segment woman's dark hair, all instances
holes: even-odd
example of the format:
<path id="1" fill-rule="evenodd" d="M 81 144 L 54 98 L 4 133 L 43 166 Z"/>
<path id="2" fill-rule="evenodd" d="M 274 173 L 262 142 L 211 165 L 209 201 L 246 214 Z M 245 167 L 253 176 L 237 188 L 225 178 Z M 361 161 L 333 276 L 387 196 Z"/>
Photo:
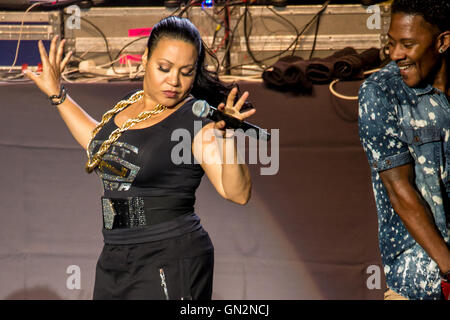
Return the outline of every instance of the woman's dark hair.
<path id="1" fill-rule="evenodd" d="M 432 25 L 437 26 L 440 32 L 450 31 L 450 0 L 394 0 L 391 9 L 391 13 L 404 13 L 412 15 L 421 15 L 424 19 L 426 21 Z"/>
<path id="2" fill-rule="evenodd" d="M 190 93 L 196 98 L 206 100 L 211 106 L 216 106 L 222 102 L 226 102 L 228 94 L 236 84 L 227 85 L 220 81 L 217 72 L 207 70 L 205 62 L 206 53 L 210 54 L 214 58 L 213 54 L 208 50 L 202 40 L 199 32 L 193 23 L 188 19 L 175 16 L 171 16 L 163 19 L 154 26 L 149 37 L 147 45 L 149 58 L 159 42 L 162 38 L 167 38 L 185 41 L 192 44 L 196 47 L 198 55 L 196 70 L 196 77 Z M 242 109 L 252 107 L 250 103 L 246 102 Z"/>

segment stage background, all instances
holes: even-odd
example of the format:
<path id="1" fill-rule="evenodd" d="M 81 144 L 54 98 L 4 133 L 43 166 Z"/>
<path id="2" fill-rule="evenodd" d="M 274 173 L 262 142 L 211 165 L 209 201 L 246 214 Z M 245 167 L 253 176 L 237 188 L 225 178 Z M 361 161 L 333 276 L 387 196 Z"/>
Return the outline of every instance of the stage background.
<path id="1" fill-rule="evenodd" d="M 251 165 L 253 184 L 252 198 L 245 207 L 221 199 L 205 176 L 197 194 L 196 210 L 217 249 L 213 299 L 381 299 L 385 285 L 377 241 L 377 220 L 367 161 L 359 141 L 357 127 L 357 102 L 340 100 L 331 95 L 327 85 L 315 86 L 313 95 L 304 97 L 269 90 L 260 82 L 240 82 L 241 89 L 250 91 L 250 99 L 258 110 L 250 121 L 264 128 L 280 130 L 279 169 L 277 175 L 261 175 L 261 168 L 269 165 Z M 0 299 L 91 299 L 96 261 L 102 247 L 100 198 L 102 190 L 98 176 L 85 174 L 86 154 L 69 133 L 58 113 L 33 84 L 0 84 L 2 123 L 0 130 L 0 153 L 2 180 L 0 191 Z M 142 86 L 137 81 L 105 84 L 66 84 L 69 94 L 93 116 L 97 119 L 119 99 L 131 90 Z M 337 88 L 343 93 L 356 95 L 361 81 L 340 83 Z M 69 289 L 74 270 L 81 272 L 81 288 Z M 366 283 L 375 284 L 377 275 L 381 288 L 369 288 Z"/>

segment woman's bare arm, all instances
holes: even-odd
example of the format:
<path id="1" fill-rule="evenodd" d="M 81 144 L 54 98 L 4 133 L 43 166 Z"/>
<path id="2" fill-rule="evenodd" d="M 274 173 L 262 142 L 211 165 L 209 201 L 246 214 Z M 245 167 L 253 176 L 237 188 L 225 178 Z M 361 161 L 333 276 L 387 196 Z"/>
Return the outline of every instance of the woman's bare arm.
<path id="1" fill-rule="evenodd" d="M 63 60 L 63 51 L 65 40 L 57 44 L 58 37 L 56 35 L 52 40 L 48 56 L 41 40 L 38 45 L 43 68 L 43 72 L 39 75 L 29 71 L 24 72 L 27 77 L 34 81 L 41 91 L 48 96 L 59 95 L 61 84 L 61 74 L 72 55 L 71 51 Z M 91 133 L 98 123 L 73 100 L 68 95 L 66 100 L 56 107 L 62 118 L 73 136 L 80 145 L 85 149 L 91 137 Z"/>
<path id="2" fill-rule="evenodd" d="M 198 133 L 194 139 L 193 148 L 193 154 L 200 163 L 209 179 L 217 191 L 222 197 L 238 204 L 244 205 L 249 201 L 251 194 L 251 178 L 247 165 L 238 161 L 238 152 L 235 139 L 226 137 L 225 124 L 223 120 L 219 122 L 208 124 Z M 248 92 L 245 92 L 233 107 L 233 102 L 237 92 L 235 87 L 230 93 L 228 97 L 226 106 L 222 104 L 218 106 L 218 109 L 239 119 L 244 120 L 255 113 L 254 109 L 241 113 L 240 110 L 245 101 L 248 96 Z"/>

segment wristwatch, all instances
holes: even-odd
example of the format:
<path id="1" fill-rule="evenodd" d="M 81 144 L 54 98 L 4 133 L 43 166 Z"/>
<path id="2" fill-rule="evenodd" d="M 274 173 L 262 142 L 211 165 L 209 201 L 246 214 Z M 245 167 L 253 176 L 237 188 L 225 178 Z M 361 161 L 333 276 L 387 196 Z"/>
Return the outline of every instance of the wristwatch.
<path id="1" fill-rule="evenodd" d="M 61 86 L 60 92 L 59 95 L 53 95 L 48 97 L 51 102 L 51 104 L 56 106 L 57 105 L 62 104 L 65 100 L 67 95 L 66 90 L 64 86 Z"/>

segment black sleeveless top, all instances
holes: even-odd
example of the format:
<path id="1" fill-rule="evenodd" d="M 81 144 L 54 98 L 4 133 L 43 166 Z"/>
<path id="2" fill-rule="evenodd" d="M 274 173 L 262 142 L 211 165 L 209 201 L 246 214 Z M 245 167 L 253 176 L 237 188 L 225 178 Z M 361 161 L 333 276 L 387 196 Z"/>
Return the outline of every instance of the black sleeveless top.
<path id="1" fill-rule="evenodd" d="M 102 163 L 95 170 L 102 180 L 105 197 L 161 196 L 187 196 L 194 195 L 204 173 L 202 167 L 197 163 L 192 154 L 192 145 L 193 139 L 200 129 L 212 120 L 198 118 L 192 112 L 192 106 L 196 99 L 191 99 L 170 115 L 161 121 L 149 127 L 140 129 L 130 129 L 124 132 L 105 154 Z M 111 132 L 118 128 L 114 121 L 116 116 L 113 116 L 96 135 L 89 146 L 91 154 L 97 152 L 102 142 L 108 139 Z"/>
<path id="2" fill-rule="evenodd" d="M 183 198 L 192 198 L 195 202 L 195 192 L 200 183 L 204 172 L 201 166 L 196 161 L 192 153 L 192 142 L 199 130 L 212 120 L 198 118 L 192 112 L 192 106 L 196 99 L 191 99 L 163 120 L 149 127 L 140 129 L 130 129 L 122 133 L 118 140 L 112 144 L 103 157 L 102 161 L 95 171 L 102 181 L 104 192 L 104 197 L 115 198 L 165 196 Z M 136 230 L 103 230 L 105 242 L 114 243 L 129 243 L 159 240 L 167 236 L 163 231 L 165 222 L 157 226 L 159 236 L 156 240 L 153 233 L 154 225 Z M 96 135 L 88 147 L 91 155 L 95 154 L 103 141 L 107 140 L 111 132 L 118 128 L 114 121 L 116 116 L 113 116 Z M 178 224 L 171 222 L 169 227 L 174 230 L 178 228 Z M 117 241 L 109 239 L 109 235 L 118 236 Z M 138 237 L 138 241 L 126 240 Z M 179 219 L 182 225 L 184 222 Z"/>

